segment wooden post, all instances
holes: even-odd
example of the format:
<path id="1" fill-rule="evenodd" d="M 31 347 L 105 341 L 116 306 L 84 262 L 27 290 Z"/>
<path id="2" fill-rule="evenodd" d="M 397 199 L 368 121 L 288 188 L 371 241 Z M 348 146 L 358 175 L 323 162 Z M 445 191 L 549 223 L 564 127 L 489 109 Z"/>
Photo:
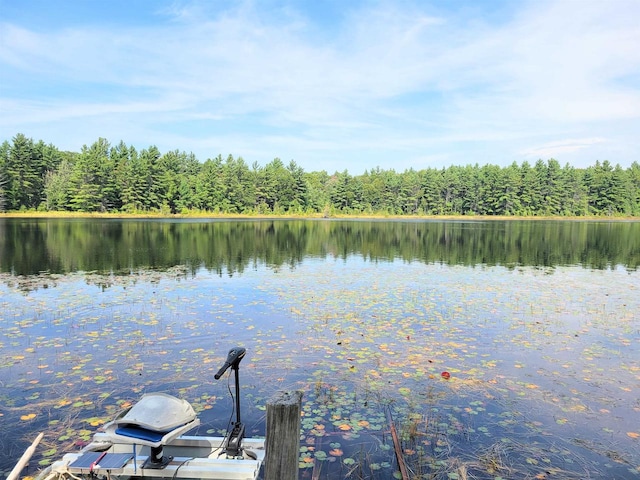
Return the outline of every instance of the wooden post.
<path id="1" fill-rule="evenodd" d="M 279 392 L 267 402 L 267 420 L 266 425 L 265 458 L 264 462 L 265 468 L 264 480 L 298 480 L 298 465 L 301 421 L 301 412 L 302 390 L 293 392 Z"/>
<path id="2" fill-rule="evenodd" d="M 44 433 L 39 433 L 39 434 L 30 446 L 26 450 L 18 462 L 7 477 L 7 480 L 14 480 L 18 479 L 21 472 L 26 465 L 33 454 L 37 446 L 43 437 Z"/>

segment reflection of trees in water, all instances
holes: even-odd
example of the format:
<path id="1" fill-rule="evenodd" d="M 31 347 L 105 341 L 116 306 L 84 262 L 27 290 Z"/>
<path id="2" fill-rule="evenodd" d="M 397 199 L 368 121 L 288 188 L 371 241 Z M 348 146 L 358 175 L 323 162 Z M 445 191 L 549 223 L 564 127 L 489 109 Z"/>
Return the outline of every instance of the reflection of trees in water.
<path id="1" fill-rule="evenodd" d="M 576 265 L 599 269 L 620 265 L 635 271 L 640 261 L 640 222 L 508 221 L 474 222 L 452 221 L 381 221 L 296 220 L 200 221 L 48 219 L 5 219 L 2 223 L 3 232 L 0 245 L 0 271 L 16 276 L 51 275 L 75 272 L 96 273 L 107 286 L 114 276 L 130 276 L 142 271 L 165 271 L 176 266 L 188 276 L 203 267 L 220 275 L 232 275 L 261 264 L 272 268 L 295 267 L 306 257 L 326 257 L 345 258 L 354 254 L 370 261 L 389 261 L 396 259 L 453 265 L 545 266 Z"/>
<path id="2" fill-rule="evenodd" d="M 113 286 L 120 286 L 124 287 L 142 282 L 153 284 L 158 284 L 163 280 L 171 279 L 176 280 L 185 279 L 196 274 L 183 265 L 178 265 L 164 269 L 156 269 L 152 270 L 141 268 L 133 272 L 126 273 L 100 272 L 92 272 L 88 273 L 76 272 L 72 274 L 52 274 L 45 272 L 29 275 L 14 275 L 10 273 L 0 272 L 0 283 L 5 284 L 10 288 L 25 292 L 39 289 L 54 288 L 61 282 L 71 279 L 75 275 L 81 275 L 82 280 L 89 285 L 94 285 L 104 291 Z"/>

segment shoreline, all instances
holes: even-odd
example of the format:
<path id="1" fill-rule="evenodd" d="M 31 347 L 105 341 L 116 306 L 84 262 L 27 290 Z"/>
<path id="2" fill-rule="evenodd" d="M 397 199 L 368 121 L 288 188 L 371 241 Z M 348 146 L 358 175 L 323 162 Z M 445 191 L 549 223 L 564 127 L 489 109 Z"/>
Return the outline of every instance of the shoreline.
<path id="1" fill-rule="evenodd" d="M 0 212 L 0 218 L 41 218 L 48 219 L 63 218 L 91 219 L 96 218 L 119 219 L 209 219 L 213 220 L 220 219 L 231 220 L 235 219 L 248 220 L 369 220 L 425 220 L 432 221 L 436 220 L 479 221 L 584 221 L 640 221 L 640 217 L 634 216 L 511 216 L 423 215 L 349 214 L 337 214 L 326 217 L 321 213 L 313 214 L 238 214 L 205 212 L 201 213 L 167 214 L 150 212 L 146 213 L 99 212 Z"/>

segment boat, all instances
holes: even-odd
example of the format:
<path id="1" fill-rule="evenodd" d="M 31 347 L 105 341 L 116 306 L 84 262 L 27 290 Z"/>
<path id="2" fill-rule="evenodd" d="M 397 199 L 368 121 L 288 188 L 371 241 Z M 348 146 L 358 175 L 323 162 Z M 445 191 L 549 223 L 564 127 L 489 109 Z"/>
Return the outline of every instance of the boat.
<path id="1" fill-rule="evenodd" d="M 214 377 L 218 379 L 230 368 L 235 374 L 235 422 L 224 437 L 187 435 L 189 431 L 198 426 L 200 422 L 192 406 L 187 401 L 165 393 L 151 393 L 143 395 L 139 401 L 102 427 L 102 431 L 95 433 L 91 442 L 78 452 L 66 454 L 37 475 L 36 480 L 61 480 L 65 479 L 127 477 L 133 479 L 147 477 L 166 479 L 257 480 L 265 458 L 265 439 L 255 438 L 244 438 L 244 426 L 241 422 L 239 392 L 239 365 L 246 352 L 244 347 L 234 347 L 229 352 L 226 360 Z"/>

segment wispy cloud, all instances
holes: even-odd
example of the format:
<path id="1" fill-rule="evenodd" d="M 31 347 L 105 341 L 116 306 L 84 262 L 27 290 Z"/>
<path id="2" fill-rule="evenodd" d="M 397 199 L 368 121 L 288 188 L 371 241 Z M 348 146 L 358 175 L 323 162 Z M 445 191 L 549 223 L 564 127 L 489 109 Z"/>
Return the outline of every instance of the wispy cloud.
<path id="1" fill-rule="evenodd" d="M 594 145 L 606 142 L 606 139 L 597 137 L 595 138 L 573 139 L 566 139 L 559 141 L 550 142 L 531 149 L 521 151 L 521 154 L 526 158 L 558 158 L 565 154 L 578 152 Z"/>
<path id="2" fill-rule="evenodd" d="M 5 114 L 0 120 L 0 136 L 7 138 L 19 131 L 71 148 L 81 134 L 85 144 L 106 135 L 144 148 L 150 142 L 164 148 L 193 150 L 202 159 L 226 151 L 263 161 L 276 157 L 294 159 L 308 168 L 344 169 L 357 172 L 378 165 L 397 168 L 482 162 L 510 163 L 537 155 L 554 157 L 577 164 L 592 164 L 605 145 L 613 145 L 621 163 L 630 163 L 639 146 L 634 137 L 620 133 L 640 128 L 640 32 L 633 20 L 640 17 L 640 3 L 618 0 L 611 2 L 530 2 L 510 11 L 500 20 L 427 5 L 387 2 L 344 6 L 329 25 L 299 4 L 278 4 L 278 8 L 262 9 L 259 3 L 246 2 L 223 8 L 217 3 L 172 3 L 157 7 L 157 23 L 121 26 L 71 26 L 39 30 L 7 21 L 0 26 L 0 65 L 3 70 L 0 103 Z M 47 138 L 47 132 L 56 131 L 56 138 Z"/>

